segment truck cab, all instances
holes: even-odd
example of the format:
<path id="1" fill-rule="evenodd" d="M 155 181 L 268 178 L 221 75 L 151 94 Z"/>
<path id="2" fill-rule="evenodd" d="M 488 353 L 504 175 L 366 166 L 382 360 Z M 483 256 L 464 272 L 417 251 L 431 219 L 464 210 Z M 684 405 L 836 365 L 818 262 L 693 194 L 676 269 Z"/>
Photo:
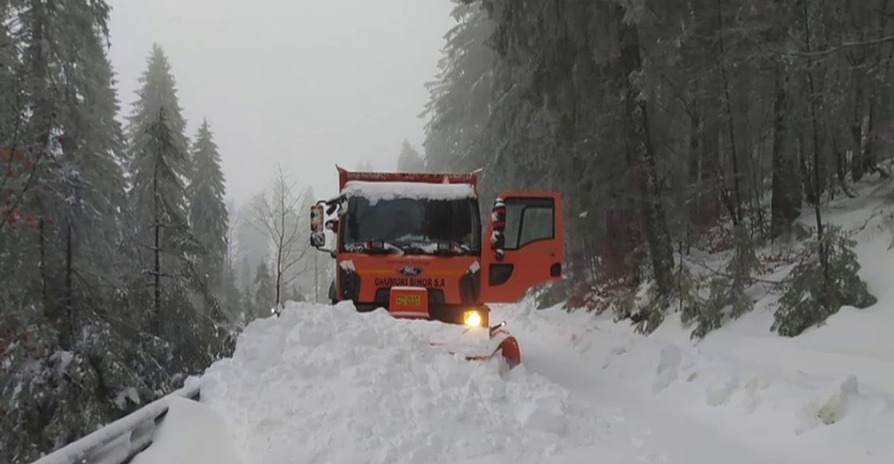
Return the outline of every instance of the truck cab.
<path id="1" fill-rule="evenodd" d="M 386 308 L 394 317 L 430 319 L 450 323 L 481 326 L 489 325 L 489 303 L 517 303 L 533 286 L 561 279 L 564 250 L 561 194 L 554 193 L 508 192 L 495 199 L 488 224 L 482 226 L 478 187 L 479 171 L 469 174 L 425 174 L 350 172 L 338 167 L 340 192 L 337 198 L 319 202 L 311 208 L 311 245 L 336 258 L 336 277 L 330 297 L 334 302 L 351 300 L 360 312 Z"/>

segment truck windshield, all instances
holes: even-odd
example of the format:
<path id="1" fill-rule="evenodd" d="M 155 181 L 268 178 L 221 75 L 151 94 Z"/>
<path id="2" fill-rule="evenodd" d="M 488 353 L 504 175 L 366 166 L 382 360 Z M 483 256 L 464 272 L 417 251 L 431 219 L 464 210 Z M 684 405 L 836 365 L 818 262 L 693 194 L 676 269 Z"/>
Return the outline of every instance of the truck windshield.
<path id="1" fill-rule="evenodd" d="M 476 199 L 453 199 L 449 200 L 396 198 L 387 200 L 380 200 L 372 204 L 366 198 L 354 196 L 349 199 L 344 234 L 344 244 L 364 243 L 370 240 L 380 240 L 399 247 L 410 253 L 424 253 L 440 242 L 450 242 L 458 245 L 467 252 L 477 252 L 480 248 L 480 218 Z"/>

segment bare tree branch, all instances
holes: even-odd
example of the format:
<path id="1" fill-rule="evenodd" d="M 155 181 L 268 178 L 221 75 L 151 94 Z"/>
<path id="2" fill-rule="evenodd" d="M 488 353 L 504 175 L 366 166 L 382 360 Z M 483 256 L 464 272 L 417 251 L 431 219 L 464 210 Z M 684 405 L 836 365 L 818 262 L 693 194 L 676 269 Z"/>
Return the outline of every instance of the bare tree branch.
<path id="1" fill-rule="evenodd" d="M 890 42 L 894 42 L 894 35 L 890 35 L 875 39 L 863 41 L 857 41 L 843 42 L 830 48 L 824 50 L 807 52 L 795 51 L 790 51 L 784 53 L 792 56 L 811 57 L 818 57 L 828 55 L 846 49 L 857 47 L 861 47 L 878 45 Z"/>
<path id="2" fill-rule="evenodd" d="M 305 269 L 293 274 L 289 273 L 305 256 L 310 246 L 302 240 L 301 227 L 298 211 L 307 190 L 296 193 L 295 184 L 291 182 L 288 175 L 280 164 L 277 170 L 276 176 L 270 189 L 262 195 L 256 198 L 251 206 L 252 216 L 252 226 L 270 240 L 274 250 L 275 308 L 281 308 L 283 301 L 283 289 L 292 281 L 307 270 Z"/>

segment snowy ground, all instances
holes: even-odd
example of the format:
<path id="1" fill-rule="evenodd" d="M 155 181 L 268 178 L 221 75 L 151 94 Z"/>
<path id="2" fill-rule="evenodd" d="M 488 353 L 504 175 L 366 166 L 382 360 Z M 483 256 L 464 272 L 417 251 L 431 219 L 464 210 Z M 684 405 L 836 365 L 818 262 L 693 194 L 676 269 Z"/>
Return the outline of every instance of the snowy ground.
<path id="1" fill-rule="evenodd" d="M 830 216 L 835 223 L 862 227 L 858 236 L 863 275 L 880 304 L 866 310 L 844 308 L 824 325 L 791 340 L 770 333 L 774 296 L 761 294 L 755 311 L 694 343 L 674 315 L 649 338 L 633 334 L 630 326 L 581 312 L 569 314 L 557 309 L 537 311 L 525 304 L 496 307 L 493 321 L 505 319 L 522 346 L 523 365 L 502 375 L 498 363 L 466 362 L 431 348 L 428 340 L 441 326 L 437 323 L 393 319 L 383 311 L 359 315 L 351 306 L 290 305 L 281 317 L 255 321 L 240 338 L 234 357 L 214 364 L 203 377 L 203 403 L 175 402 L 154 444 L 135 464 L 179 462 L 200 463 L 447 463 L 681 463 L 690 464 L 787 463 L 894 463 L 894 356 L 894 251 L 889 251 L 891 213 L 874 196 L 868 196 L 831 207 Z"/>
<path id="2" fill-rule="evenodd" d="M 731 331 L 692 348 L 684 330 L 663 329 L 660 337 L 645 339 L 607 320 L 555 310 L 535 311 L 523 305 L 497 308 L 497 316 L 510 320 L 523 345 L 524 364 L 502 378 L 497 363 L 474 363 L 442 354 L 428 345 L 428 336 L 439 327 L 434 323 L 393 320 L 386 313 L 358 314 L 349 306 L 291 305 L 280 318 L 257 321 L 243 334 L 234 357 L 211 366 L 203 378 L 203 404 L 175 403 L 157 441 L 137 462 L 246 463 L 335 462 L 422 462 L 507 463 L 512 462 L 601 463 L 790 463 L 891 462 L 894 450 L 889 437 L 894 429 L 894 403 L 880 384 L 867 385 L 847 377 L 853 370 L 839 363 L 836 375 L 827 375 L 835 361 L 797 367 L 797 353 L 779 358 L 779 345 Z M 875 362 L 893 376 L 892 363 L 860 357 L 866 363 Z M 219 443 L 211 454 L 203 454 L 208 443 Z M 175 460 L 187 455 L 206 459 Z"/>

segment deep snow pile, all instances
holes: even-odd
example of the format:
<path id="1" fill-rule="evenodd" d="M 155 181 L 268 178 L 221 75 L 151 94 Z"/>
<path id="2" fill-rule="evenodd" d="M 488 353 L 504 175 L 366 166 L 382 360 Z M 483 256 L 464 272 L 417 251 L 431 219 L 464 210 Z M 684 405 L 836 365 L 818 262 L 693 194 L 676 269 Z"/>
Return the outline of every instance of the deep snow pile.
<path id="1" fill-rule="evenodd" d="M 890 463 L 894 450 L 891 434 L 894 429 L 894 393 L 879 387 L 885 383 L 863 382 L 854 372 L 875 362 L 876 379 L 894 380 L 891 361 L 808 350 L 799 339 L 785 339 L 765 333 L 761 336 L 743 337 L 738 325 L 752 327 L 770 323 L 766 308 L 745 316 L 741 321 L 711 333 L 703 342 L 693 342 L 677 318 L 672 318 L 652 337 L 639 336 L 628 323 L 613 323 L 609 317 L 595 317 L 582 311 L 570 314 L 558 308 L 537 311 L 523 304 L 496 308 L 497 317 L 511 318 L 517 334 L 533 354 L 526 359 L 527 367 L 576 392 L 578 398 L 616 405 L 632 421 L 640 420 L 667 454 L 667 462 L 703 462 L 686 447 L 714 446 L 701 443 L 723 440 L 755 454 L 760 462 L 817 463 Z M 684 424 L 698 433 L 693 437 L 672 438 L 674 424 Z M 725 462 L 752 462 L 736 455 Z M 695 438 L 689 445 L 681 442 Z"/>
<path id="2" fill-rule="evenodd" d="M 519 366 L 502 377 L 499 362 L 472 362 L 445 354 L 429 344 L 429 337 L 444 326 L 437 322 L 396 320 L 383 310 L 360 315 L 349 302 L 335 307 L 309 304 L 288 304 L 281 317 L 255 321 L 241 335 L 233 358 L 216 362 L 203 376 L 202 401 L 223 416 L 245 463 L 330 462 L 454 462 L 494 453 L 512 461 L 541 462 L 541 457 L 564 448 L 596 443 L 612 424 L 594 410 L 573 402 L 567 391 Z"/>

